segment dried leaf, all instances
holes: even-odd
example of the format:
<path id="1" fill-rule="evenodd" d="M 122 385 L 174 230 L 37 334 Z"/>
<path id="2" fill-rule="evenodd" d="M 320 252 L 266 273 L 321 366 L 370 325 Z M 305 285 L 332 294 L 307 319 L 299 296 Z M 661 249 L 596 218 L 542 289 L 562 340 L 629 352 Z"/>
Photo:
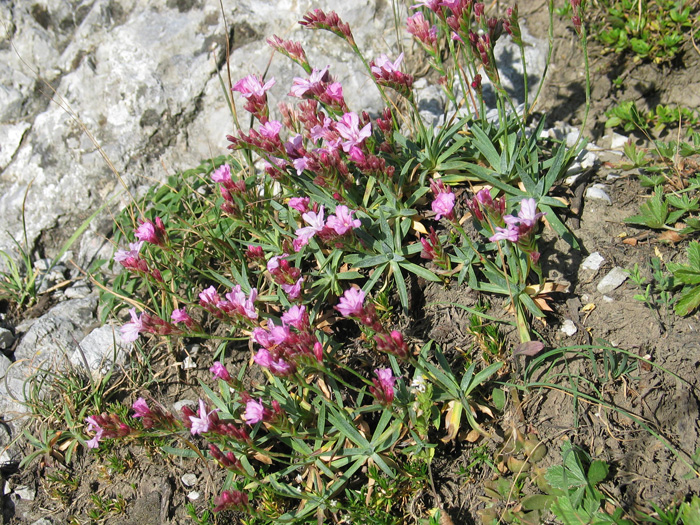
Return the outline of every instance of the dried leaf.
<path id="1" fill-rule="evenodd" d="M 548 305 L 547 300 L 547 298 L 543 297 L 537 297 L 533 298 L 533 302 L 540 308 L 540 310 L 552 312 L 554 310 Z"/>
<path id="2" fill-rule="evenodd" d="M 623 243 L 628 245 L 635 246 L 638 244 L 638 240 L 635 238 L 626 238 L 622 240 Z"/>
<path id="3" fill-rule="evenodd" d="M 597 306 L 593 303 L 588 303 L 581 308 L 581 312 L 585 312 L 584 313 L 593 311 L 596 307 Z"/>
<path id="4" fill-rule="evenodd" d="M 513 355 L 520 355 L 533 356 L 538 354 L 544 347 L 544 343 L 537 341 L 529 341 L 518 344 L 513 350 Z"/>
<path id="5" fill-rule="evenodd" d="M 445 417 L 445 428 L 447 433 L 441 440 L 444 444 L 454 440 L 458 433 L 461 422 L 461 418 L 463 407 L 461 403 L 455 400 L 451 400 L 447 405 L 447 411 Z"/>
<path id="6" fill-rule="evenodd" d="M 465 438 L 466 442 L 473 443 L 480 439 L 482 436 L 477 430 L 473 429 L 472 428 L 467 434 Z"/>
<path id="7" fill-rule="evenodd" d="M 272 458 L 266 455 L 259 452 L 257 452 L 252 456 L 256 459 L 262 463 L 266 464 L 267 465 L 271 465 L 272 463 Z"/>
<path id="8" fill-rule="evenodd" d="M 667 230 L 658 235 L 657 240 L 661 242 L 666 242 L 675 244 L 681 242 L 684 238 L 676 232 L 671 230 Z M 656 248 L 654 252 L 660 254 Z M 659 258 L 663 260 L 660 256 Z"/>
<path id="9" fill-rule="evenodd" d="M 416 231 L 422 234 L 427 235 L 429 233 L 425 227 L 420 221 L 416 220 L 412 220 L 412 228 Z"/>
<path id="10" fill-rule="evenodd" d="M 476 405 L 482 413 L 487 414 L 489 417 L 494 418 L 493 413 L 489 407 L 479 404 Z"/>

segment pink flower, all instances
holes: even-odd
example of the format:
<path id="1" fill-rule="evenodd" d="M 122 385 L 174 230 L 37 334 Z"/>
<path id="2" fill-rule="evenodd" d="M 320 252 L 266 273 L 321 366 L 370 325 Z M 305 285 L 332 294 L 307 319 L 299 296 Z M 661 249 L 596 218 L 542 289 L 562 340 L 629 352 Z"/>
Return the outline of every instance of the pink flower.
<path id="1" fill-rule="evenodd" d="M 283 291 L 287 294 L 290 300 L 296 300 L 301 296 L 302 286 L 305 278 L 301 277 L 293 284 L 282 284 L 281 287 Z"/>
<path id="2" fill-rule="evenodd" d="M 226 509 L 231 509 L 244 511 L 248 508 L 249 502 L 248 495 L 239 491 L 236 490 L 232 491 L 223 491 L 220 496 L 216 497 L 214 500 L 215 507 L 213 509 L 214 512 L 219 512 Z"/>
<path id="3" fill-rule="evenodd" d="M 354 228 L 358 228 L 362 225 L 359 219 L 353 219 L 352 216 L 355 212 L 354 210 L 349 210 L 347 206 L 342 205 L 338 205 L 335 210 L 335 214 L 328 217 L 326 224 L 327 227 L 331 228 L 339 235 L 343 235 Z"/>
<path id="4" fill-rule="evenodd" d="M 432 210 L 436 213 L 436 220 L 440 220 L 443 216 L 451 219 L 455 201 L 455 195 L 452 193 L 439 193 L 431 205 Z"/>
<path id="5" fill-rule="evenodd" d="M 298 211 L 303 214 L 309 211 L 310 198 L 306 197 L 294 197 L 290 198 L 288 203 L 290 207 Z"/>
<path id="6" fill-rule="evenodd" d="M 274 140 L 279 139 L 279 134 L 283 126 L 282 123 L 276 120 L 272 120 L 260 126 L 260 135 L 270 140 Z"/>
<path id="7" fill-rule="evenodd" d="M 490 242 L 495 242 L 501 240 L 507 240 L 514 243 L 517 243 L 520 237 L 519 230 L 517 226 L 509 226 L 506 228 L 496 227 L 496 232 L 493 236 L 489 237 Z"/>
<path id="8" fill-rule="evenodd" d="M 324 208 L 322 205 L 318 213 L 310 211 L 302 215 L 302 217 L 309 226 L 303 227 L 296 230 L 297 239 L 298 243 L 294 246 L 296 251 L 300 250 L 302 246 L 305 246 L 314 235 L 322 231 L 325 225 L 324 216 Z"/>
<path id="9" fill-rule="evenodd" d="M 424 17 L 422 12 L 418 12 L 407 19 L 407 31 L 411 34 L 423 44 L 429 48 L 431 48 L 435 46 L 437 38 L 437 28 L 436 24 L 431 27 L 428 21 Z"/>
<path id="10" fill-rule="evenodd" d="M 257 297 L 257 288 L 252 288 L 248 298 L 242 290 L 240 285 L 236 285 L 231 291 L 224 296 L 228 300 L 220 304 L 221 309 L 228 313 L 235 313 L 243 317 L 251 320 L 255 320 L 258 318 L 258 314 L 254 306 L 254 302 Z"/>
<path id="11" fill-rule="evenodd" d="M 193 322 L 191 318 L 184 307 L 180 309 L 177 309 L 172 312 L 171 316 L 171 320 L 176 323 L 184 323 L 189 326 Z"/>
<path id="12" fill-rule="evenodd" d="M 129 244 L 129 250 L 118 250 L 114 256 L 114 260 L 122 264 L 129 259 L 134 259 L 138 260 L 140 256 L 139 252 L 145 241 L 140 241 L 138 242 Z"/>
<path id="13" fill-rule="evenodd" d="M 216 413 L 216 409 L 208 412 L 204 401 L 200 398 L 199 403 L 199 409 L 198 413 L 199 417 L 193 416 L 189 417 L 191 424 L 190 432 L 194 435 L 205 433 L 209 431 L 212 425 L 211 415 Z"/>
<path id="14" fill-rule="evenodd" d="M 374 387 L 370 387 L 370 390 L 380 403 L 384 405 L 390 405 L 394 398 L 394 388 L 395 380 L 391 368 L 385 368 L 381 369 L 374 369 L 379 379 L 373 379 Z"/>
<path id="15" fill-rule="evenodd" d="M 344 114 L 340 121 L 336 124 L 335 129 L 341 136 L 345 140 L 342 144 L 342 148 L 347 153 L 351 151 L 354 147 L 361 145 L 363 141 L 371 135 L 371 123 L 366 124 L 360 131 L 359 126 L 359 118 L 357 114 L 353 112 Z"/>
<path id="16" fill-rule="evenodd" d="M 520 218 L 520 223 L 525 225 L 532 230 L 538 220 L 546 214 L 544 212 L 537 213 L 537 204 L 535 199 L 530 198 L 521 200 L 521 208 L 517 216 Z"/>
<path id="17" fill-rule="evenodd" d="M 303 331 L 309 329 L 309 317 L 306 311 L 306 307 L 302 305 L 295 305 L 282 315 L 281 319 L 284 324 L 292 326 L 298 330 Z"/>
<path id="18" fill-rule="evenodd" d="M 158 245 L 163 247 L 166 235 L 166 234 L 163 222 L 159 217 L 155 217 L 155 222 L 148 220 L 143 221 L 135 231 L 135 235 L 139 240 Z"/>
<path id="19" fill-rule="evenodd" d="M 132 409 L 135 413 L 133 417 L 137 418 L 140 417 L 151 417 L 151 411 L 147 403 L 144 398 L 140 397 L 132 404 Z"/>
<path id="20" fill-rule="evenodd" d="M 254 75 L 248 75 L 234 84 L 232 90 L 241 93 L 242 96 L 246 98 L 257 97 L 262 98 L 266 93 L 275 83 L 274 77 L 264 84 L 260 78 Z"/>
<path id="21" fill-rule="evenodd" d="M 85 419 L 88 424 L 87 430 L 91 432 L 95 432 L 94 437 L 90 440 L 87 443 L 88 448 L 99 448 L 99 441 L 101 441 L 103 437 L 104 431 L 97 420 L 96 421 L 95 416 L 90 416 Z"/>
<path id="22" fill-rule="evenodd" d="M 363 305 L 365 298 L 365 293 L 359 288 L 352 287 L 345 291 L 338 304 L 335 308 L 337 310 L 345 317 L 360 317 L 364 310 Z"/>
<path id="23" fill-rule="evenodd" d="M 300 98 L 304 97 L 308 92 L 318 88 L 323 82 L 328 82 L 330 77 L 328 74 L 328 70 L 330 66 L 327 66 L 321 70 L 314 68 L 308 79 L 304 79 L 297 77 L 293 79 L 293 84 L 291 88 L 290 95 Z"/>
<path id="24" fill-rule="evenodd" d="M 402 334 L 394 329 L 390 334 L 382 333 L 375 335 L 374 338 L 378 350 L 392 354 L 404 360 L 408 355 L 409 351 L 408 347 L 403 338 Z"/>
<path id="25" fill-rule="evenodd" d="M 231 376 L 226 368 L 221 362 L 217 361 L 209 370 L 215 377 L 222 380 L 227 381 L 231 380 Z"/>
<path id="26" fill-rule="evenodd" d="M 208 306 L 217 307 L 221 301 L 220 297 L 213 286 L 210 287 L 199 293 L 200 304 L 205 307 Z"/>
<path id="27" fill-rule="evenodd" d="M 213 182 L 218 183 L 231 183 L 231 168 L 228 164 L 224 164 L 218 168 L 212 173 L 211 178 Z"/>
<path id="28" fill-rule="evenodd" d="M 251 399 L 246 404 L 246 409 L 243 416 L 244 421 L 249 425 L 253 425 L 263 420 L 265 412 L 265 408 L 260 400 L 256 401 Z"/>
<path id="29" fill-rule="evenodd" d="M 381 76 L 387 73 L 391 73 L 400 72 L 399 67 L 405 54 L 401 53 L 395 62 L 391 62 L 391 61 L 386 54 L 383 54 L 373 62 L 374 64 L 371 68 L 372 73 L 376 76 L 382 77 Z"/>
<path id="30" fill-rule="evenodd" d="M 135 308 L 132 308 L 128 311 L 131 317 L 131 321 L 123 325 L 120 329 L 121 337 L 124 342 L 130 343 L 137 340 L 140 332 L 144 331 L 144 325 L 142 321 L 143 314 L 137 316 Z"/>

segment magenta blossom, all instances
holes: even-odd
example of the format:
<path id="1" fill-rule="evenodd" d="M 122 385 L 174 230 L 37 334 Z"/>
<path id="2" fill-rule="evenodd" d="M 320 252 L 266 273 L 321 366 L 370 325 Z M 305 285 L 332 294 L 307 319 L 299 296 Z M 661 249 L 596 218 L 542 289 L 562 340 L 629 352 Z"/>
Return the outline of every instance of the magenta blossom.
<path id="1" fill-rule="evenodd" d="M 306 197 L 294 197 L 290 198 L 288 203 L 290 207 L 298 211 L 303 214 L 309 211 L 310 198 Z"/>
<path id="2" fill-rule="evenodd" d="M 295 251 L 299 251 L 301 247 L 305 246 L 312 237 L 323 230 L 325 225 L 324 216 L 324 208 L 322 205 L 318 213 L 310 211 L 301 216 L 308 225 L 308 226 L 300 228 L 296 230 L 297 239 L 295 239 L 294 244 Z"/>
<path id="3" fill-rule="evenodd" d="M 226 184 L 231 182 L 231 167 L 227 164 L 223 164 L 213 172 L 211 178 L 213 182 Z"/>
<path id="4" fill-rule="evenodd" d="M 143 314 L 137 316 L 135 307 L 128 310 L 131 317 L 131 321 L 123 325 L 120 329 L 121 337 L 124 342 L 131 343 L 137 340 L 140 332 L 144 331 L 144 325 L 142 321 Z"/>
<path id="5" fill-rule="evenodd" d="M 208 412 L 204 401 L 200 398 L 199 405 L 198 417 L 194 416 L 189 417 L 191 424 L 190 430 L 193 436 L 194 435 L 205 433 L 210 430 L 214 422 L 211 416 L 216 414 L 216 409 Z"/>
<path id="6" fill-rule="evenodd" d="M 407 31 L 417 39 L 424 45 L 429 48 L 434 48 L 437 40 L 437 28 L 436 24 L 431 27 L 429 23 L 425 18 L 422 12 L 418 12 L 407 19 Z"/>
<path id="7" fill-rule="evenodd" d="M 134 416 L 132 416 L 136 418 L 141 417 L 147 417 L 151 416 L 151 411 L 145 399 L 140 397 L 133 403 L 132 408 L 134 412 Z"/>
<path id="8" fill-rule="evenodd" d="M 383 54 L 373 62 L 374 64 L 371 68 L 372 73 L 376 76 L 380 76 L 387 73 L 391 73 L 400 72 L 399 67 L 403 59 L 404 55 L 402 52 L 394 62 L 391 61 L 386 54 Z"/>
<path id="9" fill-rule="evenodd" d="M 274 77 L 264 84 L 263 85 L 261 78 L 251 74 L 238 81 L 233 85 L 232 90 L 241 93 L 242 96 L 246 98 L 257 97 L 261 98 L 265 96 L 267 91 L 276 83 Z"/>
<path id="10" fill-rule="evenodd" d="M 227 509 L 230 509 L 242 511 L 247 511 L 249 504 L 249 499 L 246 494 L 236 490 L 230 491 L 227 490 L 222 492 L 220 496 L 214 498 L 214 502 L 215 506 L 212 510 L 217 513 Z"/>
<path id="11" fill-rule="evenodd" d="M 436 220 L 440 220 L 443 216 L 449 219 L 453 218 L 453 210 L 455 203 L 455 195 L 452 193 L 439 193 L 431 205 L 432 210 L 436 213 Z"/>
<path id="12" fill-rule="evenodd" d="M 189 326 L 193 324 L 193 320 L 192 319 L 187 312 L 185 308 L 180 308 L 182 309 L 177 309 L 172 312 L 171 316 L 171 320 L 176 323 L 183 323 L 189 327 Z"/>
<path id="13" fill-rule="evenodd" d="M 290 300 L 295 300 L 301 298 L 302 286 L 304 281 L 304 277 L 300 277 L 295 283 L 291 284 L 282 284 L 281 287 L 283 291 L 287 294 Z"/>
<path id="14" fill-rule="evenodd" d="M 227 369 L 221 362 L 217 361 L 209 370 L 216 378 L 221 379 L 225 381 L 230 381 L 231 377 Z"/>
<path id="15" fill-rule="evenodd" d="M 139 252 L 145 241 L 140 241 L 138 242 L 129 244 L 129 250 L 118 250 L 114 256 L 114 260 L 125 266 L 124 264 L 127 260 L 132 259 L 138 260 L 140 256 Z"/>
<path id="16" fill-rule="evenodd" d="M 340 121 L 336 124 L 335 129 L 345 141 L 342 144 L 342 148 L 347 153 L 351 152 L 354 148 L 358 148 L 366 138 L 371 137 L 371 123 L 366 124 L 361 130 L 359 127 L 359 118 L 356 113 L 351 112 L 344 114 Z"/>
<path id="17" fill-rule="evenodd" d="M 354 228 L 358 228 L 362 225 L 359 219 L 353 219 L 354 210 L 349 210 L 347 206 L 341 205 L 337 205 L 335 211 L 335 215 L 329 216 L 326 222 L 326 226 L 334 230 L 339 235 L 343 235 Z"/>
<path id="18" fill-rule="evenodd" d="M 253 425 L 263 420 L 265 413 L 265 408 L 260 400 L 256 401 L 251 399 L 247 401 L 246 405 L 246 409 L 243 416 L 244 421 L 249 425 Z"/>
<path id="19" fill-rule="evenodd" d="M 364 310 L 363 305 L 365 298 L 365 293 L 359 288 L 352 287 L 346 290 L 335 309 L 339 311 L 344 317 L 360 317 Z"/>
<path id="20" fill-rule="evenodd" d="M 321 70 L 314 68 L 308 79 L 304 79 L 297 77 L 293 79 L 293 84 L 290 93 L 290 95 L 300 98 L 304 97 L 308 93 L 318 89 L 322 84 L 329 81 L 330 77 L 328 71 L 330 66 L 327 66 Z"/>
<path id="21" fill-rule="evenodd" d="M 295 305 L 282 315 L 281 320 L 286 325 L 292 326 L 298 330 L 303 331 L 309 329 L 309 318 L 305 305 Z"/>
<path id="22" fill-rule="evenodd" d="M 156 217 L 155 222 L 148 220 L 142 221 L 141 223 L 134 233 L 137 239 L 160 246 L 164 246 L 166 235 L 164 224 L 160 217 Z"/>
<path id="23" fill-rule="evenodd" d="M 371 393 L 376 397 L 378 402 L 384 405 L 390 405 L 394 398 L 394 385 L 396 380 L 392 372 L 391 368 L 385 368 L 381 369 L 375 369 L 378 379 L 373 379 L 374 387 L 370 387 Z"/>

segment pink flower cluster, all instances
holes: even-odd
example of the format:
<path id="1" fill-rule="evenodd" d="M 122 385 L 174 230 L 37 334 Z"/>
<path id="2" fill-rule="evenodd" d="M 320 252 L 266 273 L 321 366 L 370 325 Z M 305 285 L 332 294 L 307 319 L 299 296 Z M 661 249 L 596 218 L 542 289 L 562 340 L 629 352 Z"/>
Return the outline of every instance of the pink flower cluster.
<path id="1" fill-rule="evenodd" d="M 240 473 L 244 472 L 244 468 L 241 463 L 231 451 L 224 453 L 220 450 L 218 446 L 214 444 L 209 444 L 209 449 L 212 456 L 222 467 L 232 471 Z"/>
<path id="2" fill-rule="evenodd" d="M 503 224 L 503 216 L 505 212 L 506 201 L 504 197 L 493 199 L 488 188 L 484 188 L 475 194 L 473 199 L 467 201 L 467 205 L 475 220 L 485 224 L 486 226 L 493 225 L 498 226 Z"/>
<path id="3" fill-rule="evenodd" d="M 184 406 L 181 410 L 185 427 L 187 427 L 192 435 L 208 434 L 209 433 L 230 437 L 235 440 L 242 443 L 250 443 L 250 437 L 245 429 L 237 426 L 230 422 L 220 420 L 216 409 L 208 410 L 206 403 L 201 398 L 199 401 L 198 411 L 194 412 L 189 406 Z"/>
<path id="4" fill-rule="evenodd" d="M 137 316 L 135 308 L 128 310 L 131 317 L 131 321 L 123 325 L 120 329 L 121 337 L 123 341 L 128 343 L 136 341 L 140 333 L 150 333 L 156 335 L 178 335 L 184 333 L 172 324 L 165 321 L 156 316 L 143 312 Z"/>
<path id="5" fill-rule="evenodd" d="M 538 220 L 546 214 L 537 211 L 537 204 L 534 199 L 530 198 L 521 200 L 521 207 L 517 217 L 510 215 L 506 215 L 502 218 L 507 226 L 506 228 L 499 227 L 495 227 L 496 233 L 488 239 L 493 242 L 501 240 L 507 240 L 514 243 L 528 244 L 534 231 Z"/>
<path id="6" fill-rule="evenodd" d="M 155 280 L 159 282 L 163 281 L 160 271 L 156 269 L 151 270 L 146 260 L 142 259 L 140 255 L 140 251 L 145 241 L 139 241 L 138 243 L 129 243 L 129 250 L 118 250 L 114 256 L 114 260 L 119 263 L 125 268 L 147 277 L 151 277 Z"/>
<path id="7" fill-rule="evenodd" d="M 323 348 L 321 344 L 313 333 L 305 306 L 295 305 L 282 315 L 282 325 L 276 325 L 270 321 L 267 328 L 258 327 L 253 330 L 253 341 L 263 347 L 254 355 L 254 360 L 258 365 L 268 369 L 275 375 L 282 377 L 289 376 L 295 373 L 299 365 L 303 363 L 323 362 Z"/>
<path id="8" fill-rule="evenodd" d="M 394 396 L 394 386 L 396 380 L 390 367 L 375 370 L 377 378 L 372 379 L 374 386 L 369 388 L 370 391 L 375 397 L 380 404 L 387 406 L 393 402 Z"/>
<path id="9" fill-rule="evenodd" d="M 290 265 L 289 261 L 285 258 L 287 254 L 280 256 L 274 256 L 267 262 L 267 268 L 275 283 L 281 286 L 282 290 L 286 293 L 289 299 L 293 301 L 299 299 L 301 296 L 304 279 L 301 275 L 301 270 Z"/>
<path id="10" fill-rule="evenodd" d="M 435 198 L 431 204 L 432 211 L 436 213 L 436 220 L 439 220 L 444 217 L 451 221 L 456 220 L 453 211 L 455 204 L 455 196 L 450 187 L 445 185 L 441 180 L 436 179 L 431 182 L 431 190 L 434 194 Z"/>
<path id="11" fill-rule="evenodd" d="M 376 332 L 374 339 L 378 350 L 392 354 L 402 359 L 406 359 L 409 354 L 409 349 L 405 342 L 401 333 L 394 330 L 388 334 L 380 322 L 373 304 L 365 304 L 366 295 L 361 289 L 353 287 L 346 290 L 335 307 L 344 317 L 349 317 L 357 320 L 364 326 Z"/>
<path id="12" fill-rule="evenodd" d="M 299 98 L 312 99 L 317 100 L 323 104 L 342 112 L 347 111 L 347 106 L 343 96 L 343 90 L 341 84 L 333 80 L 328 71 L 330 66 L 320 69 L 313 68 L 308 78 L 295 77 L 289 95 Z"/>
<path id="13" fill-rule="evenodd" d="M 254 303 L 257 297 L 257 288 L 252 288 L 249 296 L 247 298 L 240 285 L 235 285 L 231 292 L 227 293 L 224 300 L 221 299 L 215 288 L 211 286 L 203 291 L 199 295 L 199 304 L 206 310 L 215 316 L 220 319 L 227 318 L 246 322 L 257 320 L 258 314 L 255 308 Z"/>
<path id="14" fill-rule="evenodd" d="M 272 37 L 267 39 L 267 43 L 277 51 L 285 55 L 307 70 L 310 68 L 306 55 L 301 43 L 297 42 L 282 40 L 278 35 L 273 35 Z"/>
<path id="15" fill-rule="evenodd" d="M 85 421 L 88 425 L 87 430 L 95 433 L 94 437 L 87 442 L 88 448 L 97 448 L 101 440 L 123 437 L 132 433 L 133 429 L 120 421 L 117 415 L 113 414 L 102 413 L 102 414 L 87 417 Z"/>
<path id="16" fill-rule="evenodd" d="M 132 408 L 134 412 L 133 418 L 140 418 L 145 429 L 155 428 L 162 429 L 172 429 L 176 428 L 176 420 L 171 414 L 166 412 L 159 406 L 149 407 L 148 404 L 144 398 L 140 397 L 133 403 Z"/>
<path id="17" fill-rule="evenodd" d="M 271 409 L 264 406 L 261 399 L 256 400 L 252 399 L 247 399 L 245 411 L 243 415 L 243 420 L 249 425 L 254 425 L 260 422 L 275 422 L 280 423 L 284 421 L 284 413 L 279 404 L 276 400 L 273 400 Z"/>
<path id="18" fill-rule="evenodd" d="M 343 38 L 352 46 L 356 46 L 352 33 L 348 24 L 343 22 L 337 14 L 333 11 L 326 13 L 320 9 L 316 9 L 311 12 L 307 13 L 299 23 L 304 26 L 311 29 L 322 29 L 330 31 Z"/>
<path id="19" fill-rule="evenodd" d="M 432 51 L 436 51 L 437 33 L 437 25 L 431 25 L 425 18 L 422 12 L 418 12 L 407 18 L 407 31 L 417 39 L 423 46 Z"/>
<path id="20" fill-rule="evenodd" d="M 361 226 L 360 220 L 353 218 L 354 211 L 343 205 L 337 205 L 335 209 L 335 214 L 329 216 L 327 220 L 324 217 L 324 206 L 321 206 L 318 212 L 310 211 L 302 214 L 302 218 L 307 225 L 296 230 L 296 238 L 292 244 L 296 252 L 300 251 L 303 246 L 306 246 L 311 238 L 317 235 L 327 244 L 337 244 L 342 245 L 341 238 L 351 234 L 353 229 Z"/>
<path id="21" fill-rule="evenodd" d="M 276 83 L 274 78 L 263 84 L 262 78 L 254 75 L 248 75 L 234 84 L 232 90 L 240 93 L 246 99 L 245 108 L 264 125 L 268 120 L 269 111 L 267 103 L 267 91 Z"/>
<path id="22" fill-rule="evenodd" d="M 164 248 L 167 239 L 167 235 L 165 229 L 164 224 L 160 217 L 156 217 L 155 222 L 148 220 L 141 220 L 139 226 L 134 233 L 137 239 L 141 241 L 157 245 Z"/>
<path id="23" fill-rule="evenodd" d="M 401 53 L 397 59 L 393 62 L 388 58 L 386 54 L 383 54 L 378 58 L 370 62 L 370 68 L 371 72 L 378 84 L 392 88 L 405 97 L 409 97 L 410 95 L 414 79 L 412 75 L 406 74 L 400 71 L 399 67 L 403 59 L 403 53 Z"/>
<path id="24" fill-rule="evenodd" d="M 227 490 L 222 492 L 220 496 L 216 497 L 214 500 L 215 507 L 213 509 L 214 512 L 220 512 L 224 510 L 228 510 L 249 511 L 249 499 L 247 494 L 236 490 L 230 491 Z"/>
<path id="25" fill-rule="evenodd" d="M 246 194 L 246 185 L 244 180 L 233 180 L 231 172 L 231 167 L 227 164 L 223 164 L 213 172 L 211 177 L 214 182 L 219 184 L 219 189 L 224 201 L 221 208 L 225 213 L 232 215 L 236 215 L 239 207 L 232 196 L 237 195 L 241 196 Z"/>

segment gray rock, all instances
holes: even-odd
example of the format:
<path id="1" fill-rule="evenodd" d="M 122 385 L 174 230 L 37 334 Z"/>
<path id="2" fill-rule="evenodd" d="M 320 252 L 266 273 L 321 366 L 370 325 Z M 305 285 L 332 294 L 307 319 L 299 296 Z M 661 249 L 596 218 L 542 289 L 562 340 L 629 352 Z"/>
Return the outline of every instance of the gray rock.
<path id="1" fill-rule="evenodd" d="M 575 324 L 572 320 L 568 319 L 566 319 L 562 324 L 562 325 L 560 329 L 564 334 L 568 336 L 572 336 L 577 332 L 577 328 Z"/>
<path id="2" fill-rule="evenodd" d="M 36 496 L 36 489 L 23 485 L 14 488 L 13 493 L 23 500 L 28 501 L 33 501 Z"/>
<path id="3" fill-rule="evenodd" d="M 585 196 L 589 199 L 600 200 L 605 201 L 608 205 L 612 205 L 612 201 L 606 191 L 605 185 L 601 184 L 595 184 L 587 188 Z"/>
<path id="4" fill-rule="evenodd" d="M 111 325 L 105 325 L 94 330 L 84 338 L 81 341 L 76 349 L 72 354 L 70 360 L 73 365 L 79 367 L 83 367 L 87 364 L 91 372 L 96 375 L 105 375 L 116 364 L 123 364 L 132 345 L 123 343 L 120 336 L 118 328 Z"/>
<path id="5" fill-rule="evenodd" d="M 620 267 L 615 267 L 598 283 L 597 288 L 598 292 L 604 295 L 608 294 L 621 286 L 628 277 L 628 273 Z"/>
<path id="6" fill-rule="evenodd" d="M 0 349 L 6 350 L 10 348 L 14 342 L 15 338 L 11 331 L 5 328 L 0 328 Z"/>
<path id="7" fill-rule="evenodd" d="M 26 413 L 28 408 L 22 403 L 24 400 L 23 390 L 25 381 L 24 374 L 20 369 L 22 362 L 14 363 L 4 355 L 0 353 L 0 413 L 6 420 L 11 420 Z"/>
<path id="8" fill-rule="evenodd" d="M 593 252 L 581 263 L 581 268 L 585 270 L 597 271 L 601 266 L 604 261 L 604 259 L 599 252 Z"/>
<path id="9" fill-rule="evenodd" d="M 187 487 L 192 487 L 197 484 L 198 479 L 196 475 L 192 473 L 186 473 L 188 474 L 184 474 L 181 478 L 182 483 Z"/>

